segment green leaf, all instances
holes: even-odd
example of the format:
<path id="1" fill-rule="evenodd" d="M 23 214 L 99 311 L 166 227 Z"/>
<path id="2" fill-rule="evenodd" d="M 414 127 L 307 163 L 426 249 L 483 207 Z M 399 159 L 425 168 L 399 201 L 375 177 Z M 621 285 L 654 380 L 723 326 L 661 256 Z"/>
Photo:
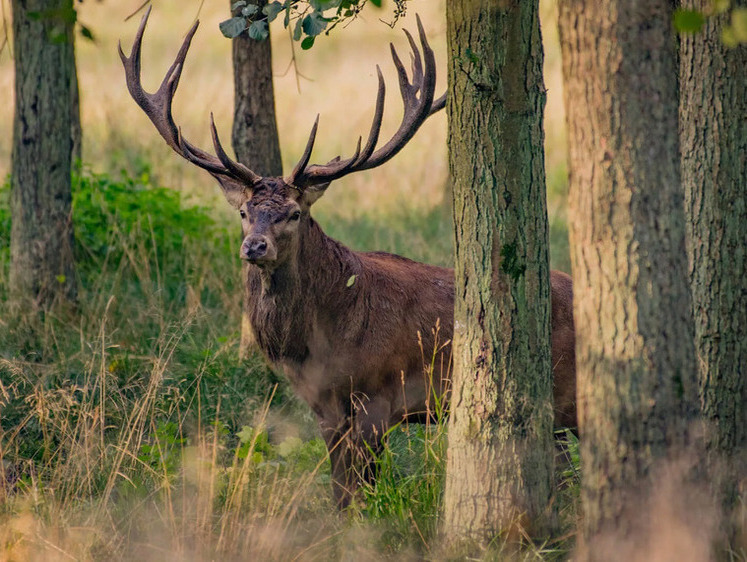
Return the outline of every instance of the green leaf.
<path id="1" fill-rule="evenodd" d="M 310 6 L 316 11 L 322 12 L 328 9 L 335 8 L 339 6 L 341 0 L 309 0 Z"/>
<path id="2" fill-rule="evenodd" d="M 293 35 L 293 39 L 296 41 L 300 40 L 302 34 L 303 28 L 302 30 L 303 19 L 299 18 L 296 22 L 294 29 Z"/>
<path id="3" fill-rule="evenodd" d="M 254 428 L 245 425 L 236 435 L 241 443 L 248 443 L 253 439 L 254 435 Z"/>
<path id="4" fill-rule="evenodd" d="M 314 46 L 313 45 L 315 41 L 315 37 L 313 36 L 306 36 L 301 43 L 301 47 L 303 50 L 307 50 Z"/>
<path id="5" fill-rule="evenodd" d="M 302 440 L 297 437 L 288 437 L 282 442 L 277 446 L 277 452 L 281 457 L 286 458 L 292 454 L 296 450 L 300 448 L 303 444 Z"/>
<path id="6" fill-rule="evenodd" d="M 268 25 L 265 20 L 258 20 L 260 21 L 255 21 L 249 26 L 248 33 L 251 38 L 255 40 L 260 41 L 265 39 L 269 36 Z"/>
<path id="7" fill-rule="evenodd" d="M 705 18 L 703 14 L 697 10 L 677 9 L 674 14 L 674 25 L 677 31 L 681 33 L 695 33 L 701 30 L 705 22 Z"/>
<path id="8" fill-rule="evenodd" d="M 370 0 L 371 4 L 379 8 L 383 7 L 382 6 L 382 0 Z"/>
<path id="9" fill-rule="evenodd" d="M 253 15 L 258 12 L 258 6 L 253 4 L 249 4 L 241 10 L 241 15 L 245 17 L 249 17 Z"/>
<path id="10" fill-rule="evenodd" d="M 284 7 L 279 1 L 274 1 L 263 8 L 263 12 L 267 17 L 268 23 L 274 21 L 280 12 L 283 11 Z"/>
<path id="11" fill-rule="evenodd" d="M 81 36 L 91 41 L 95 41 L 95 38 L 90 28 L 82 25 L 80 27 L 80 32 Z"/>
<path id="12" fill-rule="evenodd" d="M 245 18 L 241 17 L 234 17 L 220 23 L 219 26 L 221 33 L 228 38 L 234 38 L 239 36 L 246 28 L 247 23 Z"/>
<path id="13" fill-rule="evenodd" d="M 327 22 L 321 13 L 315 11 L 303 18 L 302 23 L 302 28 L 304 33 L 309 36 L 318 36 L 327 26 Z"/>
<path id="14" fill-rule="evenodd" d="M 348 287 L 352 287 L 356 280 L 356 275 L 354 274 L 349 277 L 346 283 L 347 288 Z"/>
<path id="15" fill-rule="evenodd" d="M 66 276 L 64 275 L 57 275 L 56 278 L 57 282 L 61 284 L 64 284 L 66 281 Z"/>

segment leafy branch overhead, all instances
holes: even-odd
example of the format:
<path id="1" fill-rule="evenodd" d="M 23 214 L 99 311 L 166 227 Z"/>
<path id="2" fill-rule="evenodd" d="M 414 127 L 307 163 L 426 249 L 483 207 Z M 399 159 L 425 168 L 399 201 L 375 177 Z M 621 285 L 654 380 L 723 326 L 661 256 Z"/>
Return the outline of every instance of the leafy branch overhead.
<path id="1" fill-rule="evenodd" d="M 284 28 L 292 28 L 292 36 L 295 41 L 301 41 L 301 47 L 306 50 L 312 47 L 317 36 L 323 32 L 327 34 L 338 25 L 355 18 L 369 2 L 377 8 L 381 8 L 382 0 L 286 0 L 282 2 L 276 0 L 263 5 L 256 0 L 238 0 L 231 5 L 233 17 L 220 23 L 219 27 L 225 37 L 234 38 L 245 32 L 254 40 L 264 40 L 269 36 L 268 25 L 282 15 Z M 405 14 L 407 0 L 394 0 L 393 19 L 387 25 L 394 26 L 399 18 Z"/>

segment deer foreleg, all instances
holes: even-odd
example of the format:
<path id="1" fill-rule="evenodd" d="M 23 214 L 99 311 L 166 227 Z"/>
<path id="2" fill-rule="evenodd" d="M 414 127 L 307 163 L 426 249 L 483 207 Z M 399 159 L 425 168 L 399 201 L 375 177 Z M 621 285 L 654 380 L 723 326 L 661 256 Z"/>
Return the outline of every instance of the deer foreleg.
<path id="1" fill-rule="evenodd" d="M 389 402 L 380 398 L 363 404 L 356 404 L 351 407 L 353 420 L 348 416 L 344 421 L 335 423 L 328 420 L 320 420 L 320 425 L 330 456 L 334 499 L 339 509 L 346 508 L 362 482 L 373 482 L 375 474 L 374 455 L 380 451 L 382 439 L 388 428 L 390 408 Z"/>

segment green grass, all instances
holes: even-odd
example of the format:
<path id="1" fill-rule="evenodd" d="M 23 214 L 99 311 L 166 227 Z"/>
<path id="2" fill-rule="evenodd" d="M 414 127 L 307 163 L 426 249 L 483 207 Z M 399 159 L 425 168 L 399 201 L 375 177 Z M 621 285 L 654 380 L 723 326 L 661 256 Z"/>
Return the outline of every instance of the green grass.
<path id="1" fill-rule="evenodd" d="M 343 518 L 336 515 L 330 497 L 328 459 L 311 413 L 261 358 L 238 359 L 240 274 L 235 251 L 240 229 L 210 209 L 186 203 L 178 192 L 159 186 L 147 166 L 114 177 L 85 170 L 75 177 L 73 199 L 79 300 L 78 310 L 51 314 L 12 314 L 6 288 L 10 218 L 7 209 L 8 183 L 0 188 L 0 269 L 0 551 L 6 560 L 60 559 L 241 560 L 250 551 L 266 559 L 306 559 L 439 557 L 438 527 L 446 447 L 445 416 L 439 411 L 440 424 L 394 428 L 377 461 L 380 473 L 377 486 L 365 488 L 355 506 Z M 329 233 L 359 250 L 380 249 L 447 266 L 452 260 L 450 210 L 444 204 L 424 209 L 347 215 L 322 210 L 318 217 Z M 570 513 L 564 528 L 572 529 L 577 482 L 559 486 L 559 498 Z M 527 556 L 562 557 L 569 547 L 538 545 L 527 550 Z"/>

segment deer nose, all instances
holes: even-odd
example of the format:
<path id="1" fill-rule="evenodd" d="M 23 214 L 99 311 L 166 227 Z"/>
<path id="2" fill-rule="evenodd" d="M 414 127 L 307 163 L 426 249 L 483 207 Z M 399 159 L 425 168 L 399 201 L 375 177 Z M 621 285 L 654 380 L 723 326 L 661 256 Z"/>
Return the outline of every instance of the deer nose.
<path id="1" fill-rule="evenodd" d="M 249 261 L 255 261 L 264 257 L 267 253 L 268 244 L 266 239 L 262 237 L 246 239 L 242 245 L 241 257 Z"/>

